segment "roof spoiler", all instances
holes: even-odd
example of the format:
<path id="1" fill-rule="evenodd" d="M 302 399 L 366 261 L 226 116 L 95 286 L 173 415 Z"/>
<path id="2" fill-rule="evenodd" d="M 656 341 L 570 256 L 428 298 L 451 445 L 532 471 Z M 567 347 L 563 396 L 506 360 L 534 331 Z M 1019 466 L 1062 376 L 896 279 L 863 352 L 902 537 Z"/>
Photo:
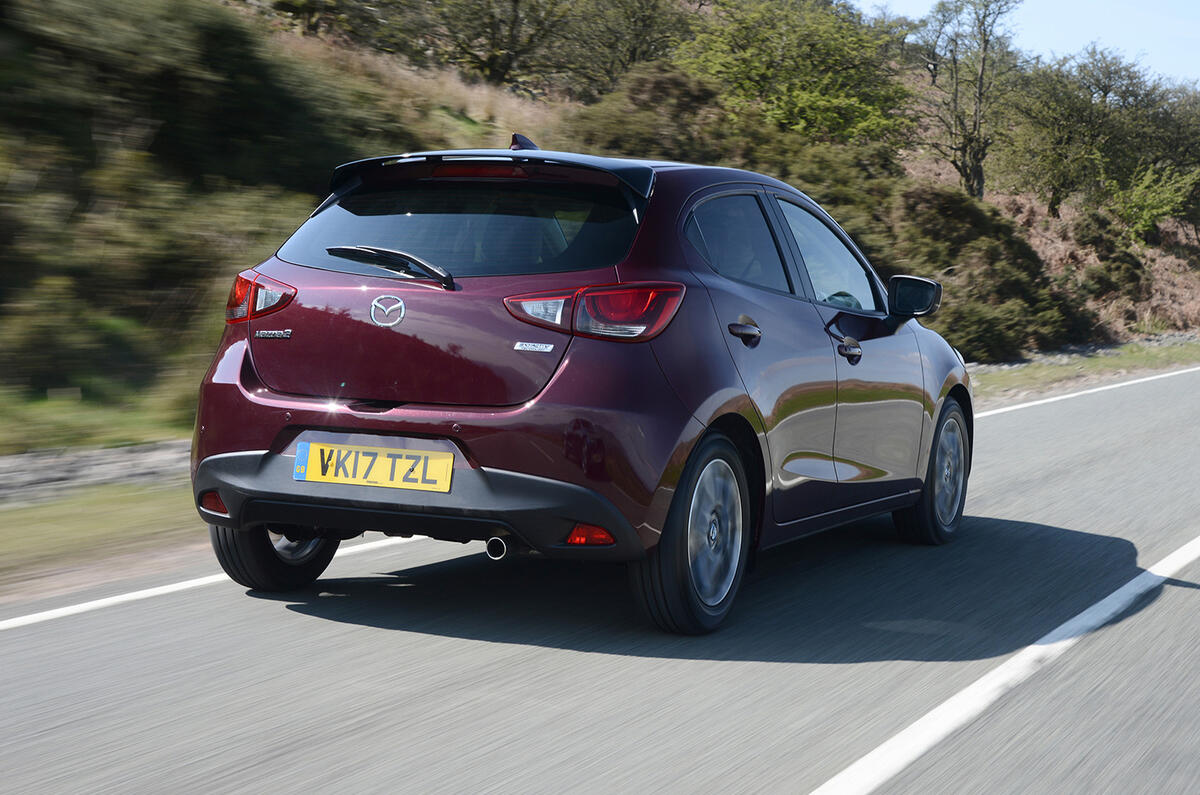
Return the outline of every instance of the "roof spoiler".
<path id="1" fill-rule="evenodd" d="M 348 190 L 352 181 L 369 171 L 407 163 L 452 160 L 509 160 L 515 162 L 530 162 L 579 167 L 610 173 L 643 198 L 649 198 L 655 176 L 654 169 L 645 162 L 554 151 L 522 149 L 518 150 L 481 149 L 477 150 L 454 150 L 411 153 L 363 159 L 338 166 L 332 174 L 330 189 L 335 194 Z"/>

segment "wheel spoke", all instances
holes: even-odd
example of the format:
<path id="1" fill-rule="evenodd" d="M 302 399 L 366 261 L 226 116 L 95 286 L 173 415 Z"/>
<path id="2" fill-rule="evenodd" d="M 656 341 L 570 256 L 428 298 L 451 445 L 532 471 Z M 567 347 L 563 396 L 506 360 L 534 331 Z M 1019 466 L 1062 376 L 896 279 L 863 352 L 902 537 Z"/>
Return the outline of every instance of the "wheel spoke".
<path id="1" fill-rule="evenodd" d="M 319 538 L 302 539 L 293 541 L 286 536 L 272 531 L 268 531 L 268 539 L 271 543 L 278 558 L 283 562 L 294 565 L 301 565 L 319 553 L 323 540 Z"/>
<path id="2" fill-rule="evenodd" d="M 733 584 L 741 554 L 742 536 L 742 509 L 740 492 L 734 471 L 725 460 L 715 459 L 706 465 L 696 482 L 689 512 L 687 545 L 692 583 L 701 601 L 710 606 L 716 606 L 727 596 Z"/>
<path id="3" fill-rule="evenodd" d="M 937 520 L 944 526 L 953 522 L 962 495 L 965 476 L 965 448 L 961 426 L 956 418 L 952 416 L 941 426 L 932 472 L 933 503 Z"/>

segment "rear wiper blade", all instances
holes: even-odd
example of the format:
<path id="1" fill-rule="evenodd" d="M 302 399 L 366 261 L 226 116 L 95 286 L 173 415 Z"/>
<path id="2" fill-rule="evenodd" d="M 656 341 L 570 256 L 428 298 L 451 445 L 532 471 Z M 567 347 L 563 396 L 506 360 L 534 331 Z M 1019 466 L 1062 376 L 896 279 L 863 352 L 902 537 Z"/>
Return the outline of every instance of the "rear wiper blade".
<path id="1" fill-rule="evenodd" d="M 454 290 L 455 286 L 452 275 L 446 270 L 410 253 L 398 250 L 362 245 L 336 246 L 325 248 L 329 255 L 373 264 L 404 275 L 415 276 L 420 273 L 440 283 L 445 289 Z"/>

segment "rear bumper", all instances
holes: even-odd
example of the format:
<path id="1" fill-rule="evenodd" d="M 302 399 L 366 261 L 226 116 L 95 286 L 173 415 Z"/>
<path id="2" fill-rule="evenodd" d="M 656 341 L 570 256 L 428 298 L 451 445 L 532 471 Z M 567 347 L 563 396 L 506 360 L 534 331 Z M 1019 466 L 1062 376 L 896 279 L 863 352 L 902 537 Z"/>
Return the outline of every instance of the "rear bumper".
<path id="1" fill-rule="evenodd" d="M 257 377 L 241 325 L 229 326 L 201 389 L 191 460 L 196 493 L 219 486 L 202 486 L 214 473 L 212 461 L 241 454 L 257 456 L 253 479 L 242 469 L 219 468 L 235 493 L 253 494 L 255 502 L 297 503 L 309 510 L 326 504 L 382 512 L 374 528 L 362 520 L 346 530 L 379 529 L 433 536 L 429 515 L 467 518 L 477 526 L 468 537 L 486 537 L 477 525 L 527 527 L 531 547 L 548 550 L 570 531 L 556 537 L 529 512 L 546 511 L 557 533 L 559 519 L 580 502 L 602 506 L 568 518 L 603 526 L 615 535 L 631 525 L 637 537 L 638 557 L 658 542 L 684 461 L 705 427 L 688 412 L 668 384 L 649 346 L 574 338 L 558 372 L 538 397 L 518 406 L 490 407 L 400 405 L 375 409 L 346 399 L 281 394 L 267 389 Z M 318 500 L 283 471 L 271 478 L 257 472 L 275 457 L 288 456 L 297 440 L 307 433 L 342 434 L 341 443 L 356 443 L 362 436 L 449 441 L 458 453 L 452 499 L 391 489 L 349 486 L 322 488 Z M 571 556 L 619 559 L 626 554 L 627 538 L 619 536 L 617 549 L 571 547 Z M 240 527 L 240 506 L 222 524 Z M 462 537 L 442 527 L 440 537 Z M 220 517 L 203 514 L 206 520 L 217 524 Z"/>
<path id="2" fill-rule="evenodd" d="M 242 530 L 266 524 L 313 528 L 335 535 L 352 536 L 365 531 L 380 531 L 390 535 L 423 535 L 450 541 L 482 540 L 497 535 L 513 537 L 548 557 L 617 561 L 636 560 L 644 555 L 643 543 L 629 521 L 604 497 L 585 487 L 538 476 L 481 467 L 455 470 L 450 493 L 419 492 L 364 486 L 304 482 L 293 480 L 293 457 L 263 451 L 253 451 L 210 456 L 199 463 L 193 481 L 194 496 L 216 489 L 229 512 L 226 516 L 197 507 L 202 518 L 210 523 Z M 610 531 L 617 543 L 602 547 L 566 546 L 565 539 L 577 521 L 597 525 Z"/>

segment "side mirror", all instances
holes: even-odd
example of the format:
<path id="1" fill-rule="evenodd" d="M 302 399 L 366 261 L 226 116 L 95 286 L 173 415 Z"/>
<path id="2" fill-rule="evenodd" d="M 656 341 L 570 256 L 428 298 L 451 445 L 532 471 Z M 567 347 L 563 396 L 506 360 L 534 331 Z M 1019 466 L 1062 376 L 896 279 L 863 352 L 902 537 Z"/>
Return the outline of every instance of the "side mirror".
<path id="1" fill-rule="evenodd" d="M 897 275 L 890 278 L 888 286 L 888 311 L 891 316 L 905 318 L 931 315 L 940 307 L 942 292 L 942 285 L 934 280 L 906 275 Z"/>

